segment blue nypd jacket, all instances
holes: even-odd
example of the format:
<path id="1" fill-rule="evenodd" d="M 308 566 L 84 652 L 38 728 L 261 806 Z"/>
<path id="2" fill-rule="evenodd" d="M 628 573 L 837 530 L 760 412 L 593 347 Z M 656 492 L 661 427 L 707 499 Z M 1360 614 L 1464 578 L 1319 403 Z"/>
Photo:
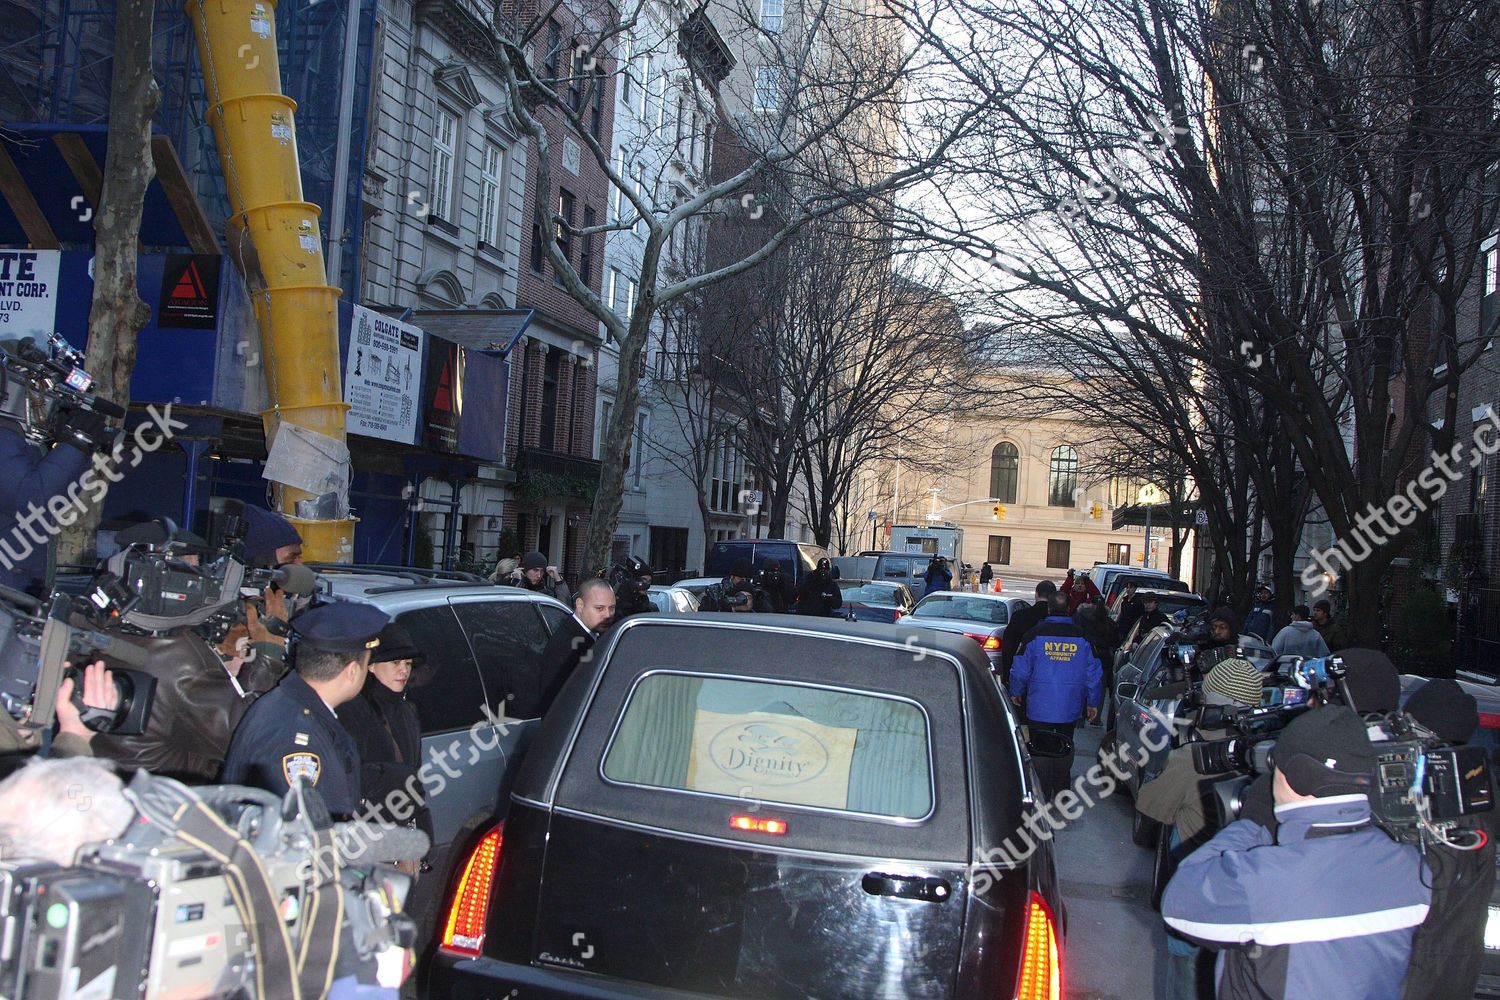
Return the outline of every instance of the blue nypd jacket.
<path id="1" fill-rule="evenodd" d="M 1370 823 L 1370 805 L 1365 795 L 1343 795 L 1275 807 L 1279 826 L 1275 842 L 1267 829 L 1247 819 L 1234 822 L 1183 861 L 1164 892 L 1161 911 L 1168 925 L 1204 945 L 1221 950 L 1216 970 L 1219 1000 L 1281 1000 L 1398 1000 L 1410 958 L 1413 934 L 1428 912 L 1430 876 L 1416 848 L 1398 843 Z"/>
<path id="2" fill-rule="evenodd" d="M 1032 721 L 1052 723 L 1071 723 L 1083 717 L 1088 706 L 1098 706 L 1102 697 L 1102 666 L 1080 628 L 1067 615 L 1053 615 L 1045 618 L 1023 638 L 1010 672 L 1010 694 L 1024 698 L 1026 715 Z"/>

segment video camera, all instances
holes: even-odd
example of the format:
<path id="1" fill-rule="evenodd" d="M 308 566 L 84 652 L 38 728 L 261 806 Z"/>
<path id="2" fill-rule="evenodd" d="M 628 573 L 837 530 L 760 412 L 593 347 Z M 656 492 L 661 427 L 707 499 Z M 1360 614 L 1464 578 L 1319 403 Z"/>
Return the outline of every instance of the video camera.
<path id="1" fill-rule="evenodd" d="M 90 392 L 95 380 L 84 370 L 84 356 L 55 332 L 49 339 L 45 350 L 29 338 L 16 341 L 12 351 L 0 351 L 0 414 L 18 422 L 29 440 L 36 444 L 66 439 L 86 451 L 102 448 L 113 435 L 106 427 L 107 418 L 124 419 L 125 409 Z"/>
<path id="2" fill-rule="evenodd" d="M 290 995 L 290 978 L 326 967 L 328 981 L 390 948 L 405 949 L 414 945 L 415 925 L 402 911 L 412 880 L 393 868 L 367 860 L 373 852 L 382 857 L 420 857 L 428 847 L 426 834 L 409 828 L 328 823 L 317 793 L 301 785 L 283 801 L 268 792 L 233 785 L 194 789 L 140 771 L 125 792 L 141 815 L 118 840 L 85 848 L 74 867 L 22 860 L 0 861 L 0 996 L 42 1000 L 83 995 L 147 1000 Z"/>
<path id="3" fill-rule="evenodd" d="M 74 679 L 73 701 L 86 725 L 94 731 L 133 736 L 145 732 L 157 680 L 143 671 L 117 666 L 122 662 L 138 668 L 146 664 L 146 651 L 121 638 L 98 630 L 99 620 L 118 615 L 119 582 L 103 579 L 96 584 L 84 602 L 60 592 L 54 595 L 44 615 L 42 603 L 19 591 L 0 586 L 0 706 L 25 729 L 42 730 L 53 725 L 56 694 L 64 678 Z M 82 667 L 101 658 L 109 664 L 120 703 L 114 712 L 86 707 L 83 702 Z"/>
<path id="4" fill-rule="evenodd" d="M 1369 794 L 1373 819 L 1395 839 L 1422 846 L 1437 842 L 1456 846 L 1455 820 L 1494 808 L 1489 759 L 1482 746 L 1448 746 L 1404 712 L 1374 718 L 1379 737 L 1372 735 L 1377 758 Z M 1279 733 L 1291 720 L 1335 694 L 1345 704 L 1358 711 L 1349 693 L 1343 661 L 1336 657 L 1305 659 L 1293 665 L 1287 685 L 1266 689 L 1274 704 L 1231 711 L 1215 706 L 1204 706 L 1197 721 L 1200 728 L 1228 726 L 1235 734 L 1225 739 L 1191 744 L 1194 768 L 1202 776 L 1233 776 L 1212 786 L 1221 826 L 1239 816 L 1244 790 L 1254 776 L 1267 773 Z"/>

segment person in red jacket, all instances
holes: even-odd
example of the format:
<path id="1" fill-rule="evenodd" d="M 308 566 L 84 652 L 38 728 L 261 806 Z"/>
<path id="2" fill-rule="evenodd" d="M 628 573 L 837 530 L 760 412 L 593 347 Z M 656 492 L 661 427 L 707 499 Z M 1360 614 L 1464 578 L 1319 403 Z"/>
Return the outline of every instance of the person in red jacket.
<path id="1" fill-rule="evenodd" d="M 1067 596 L 1069 601 L 1069 615 L 1075 613 L 1080 605 L 1101 596 L 1099 591 L 1087 575 L 1078 573 L 1074 570 L 1070 569 L 1059 592 Z"/>

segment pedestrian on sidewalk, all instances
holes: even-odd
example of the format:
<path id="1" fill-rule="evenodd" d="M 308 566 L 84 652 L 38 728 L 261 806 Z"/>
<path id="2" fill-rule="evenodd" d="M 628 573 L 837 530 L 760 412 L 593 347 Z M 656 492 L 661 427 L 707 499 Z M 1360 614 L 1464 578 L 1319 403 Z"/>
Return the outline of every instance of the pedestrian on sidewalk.
<path id="1" fill-rule="evenodd" d="M 979 586 L 980 592 L 988 592 L 994 578 L 994 573 L 988 562 L 982 564 L 979 576 Z"/>
<path id="2" fill-rule="evenodd" d="M 1271 642 L 1272 650 L 1277 657 L 1288 655 L 1298 655 L 1306 657 L 1325 657 L 1331 654 L 1329 646 L 1309 618 L 1309 608 L 1305 605 L 1298 605 L 1293 608 L 1291 623 L 1277 633 Z"/>
<path id="3" fill-rule="evenodd" d="M 1071 744 L 1077 724 L 1082 718 L 1095 719 L 1103 693 L 1102 666 L 1083 631 L 1074 623 L 1068 611 L 1068 598 L 1059 591 L 1048 598 L 1047 617 L 1026 636 L 1011 667 L 1010 686 L 1013 702 L 1024 710 L 1032 731 L 1050 732 Z M 1045 796 L 1050 801 L 1071 779 L 1072 753 L 1062 756 L 1038 756 L 1035 761 Z"/>
<path id="4" fill-rule="evenodd" d="M 1048 599 L 1058 591 L 1056 585 L 1048 580 L 1042 580 L 1035 588 L 1035 603 L 1016 610 L 1002 634 L 1001 676 L 1002 684 L 1009 690 L 1011 667 L 1023 641 L 1031 631 L 1048 616 Z"/>

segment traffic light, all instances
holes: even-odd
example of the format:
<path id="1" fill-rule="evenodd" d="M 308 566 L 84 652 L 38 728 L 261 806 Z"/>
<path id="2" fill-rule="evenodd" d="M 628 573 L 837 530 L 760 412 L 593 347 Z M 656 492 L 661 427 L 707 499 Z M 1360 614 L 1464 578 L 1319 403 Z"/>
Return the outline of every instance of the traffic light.
<path id="1" fill-rule="evenodd" d="M 1091 517 L 1095 519 L 1102 519 L 1103 513 L 1103 508 L 1102 504 L 1098 502 L 1094 502 L 1091 507 L 1090 512 Z"/>
<path id="2" fill-rule="evenodd" d="M 993 508 L 994 517 L 999 520 L 1004 520 L 1007 510 L 1004 504 L 996 504 Z"/>

